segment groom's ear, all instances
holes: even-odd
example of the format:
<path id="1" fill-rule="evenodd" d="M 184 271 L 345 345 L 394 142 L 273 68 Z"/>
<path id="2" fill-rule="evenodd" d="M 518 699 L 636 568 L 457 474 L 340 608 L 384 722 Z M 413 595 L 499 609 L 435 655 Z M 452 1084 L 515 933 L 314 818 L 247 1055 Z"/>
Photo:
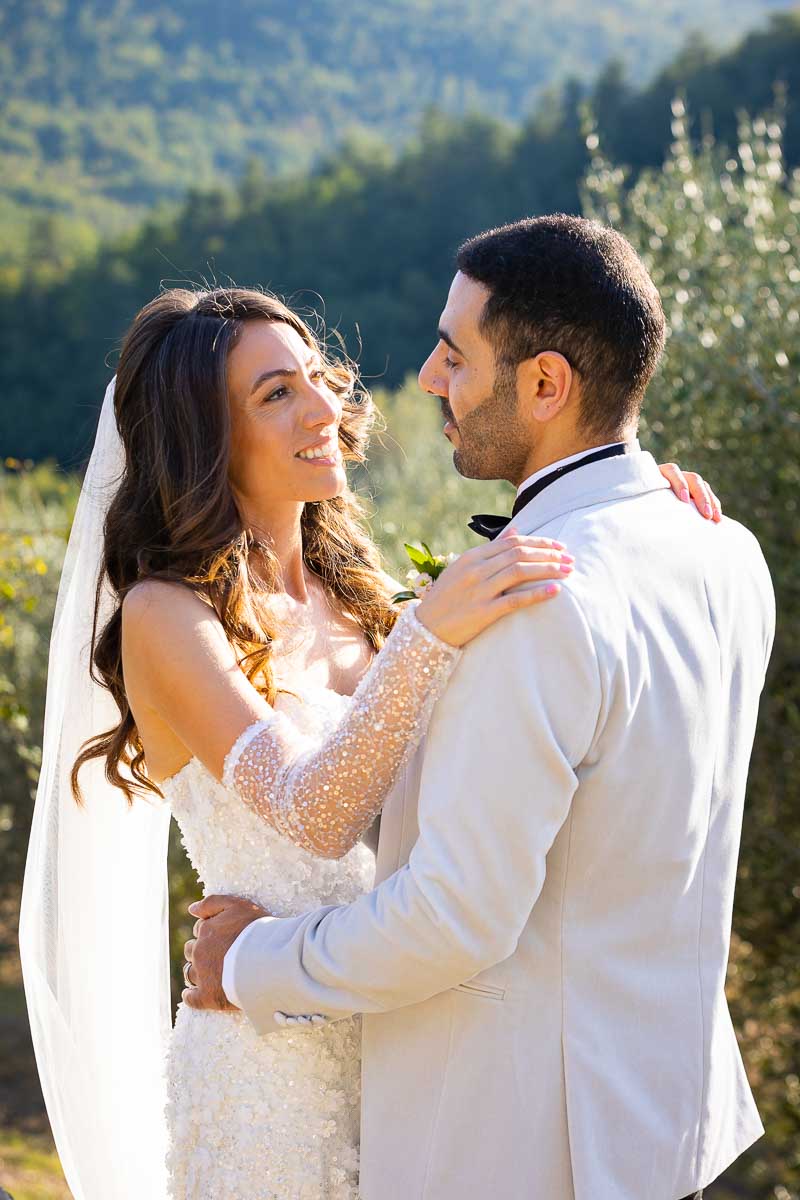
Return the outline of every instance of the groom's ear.
<path id="1" fill-rule="evenodd" d="M 560 353 L 553 351 L 543 351 L 534 357 L 521 361 L 517 368 L 517 394 L 519 398 L 521 411 L 541 423 L 549 422 L 560 415 L 571 400 L 577 385 L 576 377 L 567 359 Z"/>

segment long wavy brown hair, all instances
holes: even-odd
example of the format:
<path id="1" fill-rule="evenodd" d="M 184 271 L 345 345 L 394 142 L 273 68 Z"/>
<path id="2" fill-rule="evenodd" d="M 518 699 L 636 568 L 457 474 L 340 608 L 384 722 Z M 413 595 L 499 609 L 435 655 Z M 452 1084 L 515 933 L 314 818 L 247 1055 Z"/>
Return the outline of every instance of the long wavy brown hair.
<path id="1" fill-rule="evenodd" d="M 134 584 L 148 578 L 178 582 L 205 598 L 213 607 L 248 679 L 271 704 L 277 693 L 270 651 L 277 631 L 256 601 L 278 586 L 278 564 L 270 548 L 245 527 L 228 478 L 231 437 L 226 361 L 246 322 L 263 321 L 287 323 L 322 358 L 327 382 L 344 405 L 338 440 L 346 463 L 362 463 L 375 414 L 370 396 L 360 385 L 357 370 L 349 360 L 334 358 L 306 322 L 272 294 L 234 287 L 200 291 L 173 289 L 161 293 L 138 313 L 124 340 L 116 376 L 114 411 L 125 454 L 125 467 L 105 520 L 102 566 L 96 594 L 91 652 L 93 677 L 111 693 L 120 711 L 119 724 L 85 743 L 70 772 L 73 795 L 80 804 L 79 771 L 90 759 L 105 758 L 105 776 L 133 802 L 134 792 L 162 794 L 146 772 L 144 752 L 124 687 L 121 649 L 122 601 Z M 306 503 L 301 519 L 304 563 L 320 581 L 334 605 L 354 619 L 374 648 L 378 650 L 396 619 L 377 551 L 365 528 L 360 502 L 349 488 L 336 498 Z M 106 578 L 116 600 L 111 618 L 99 629 L 100 600 Z M 259 582 L 250 568 L 257 555 Z"/>

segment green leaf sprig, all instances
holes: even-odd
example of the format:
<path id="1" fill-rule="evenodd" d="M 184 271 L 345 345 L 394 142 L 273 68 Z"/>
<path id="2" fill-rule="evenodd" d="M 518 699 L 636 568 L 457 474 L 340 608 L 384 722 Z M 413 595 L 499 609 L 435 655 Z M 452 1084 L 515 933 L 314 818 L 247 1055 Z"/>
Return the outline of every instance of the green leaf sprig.
<path id="1" fill-rule="evenodd" d="M 392 603 L 400 603 L 420 597 L 458 556 L 454 554 L 436 555 L 424 541 L 418 546 L 404 542 L 404 546 L 413 567 L 408 571 L 406 578 L 409 587 L 392 596 Z"/>

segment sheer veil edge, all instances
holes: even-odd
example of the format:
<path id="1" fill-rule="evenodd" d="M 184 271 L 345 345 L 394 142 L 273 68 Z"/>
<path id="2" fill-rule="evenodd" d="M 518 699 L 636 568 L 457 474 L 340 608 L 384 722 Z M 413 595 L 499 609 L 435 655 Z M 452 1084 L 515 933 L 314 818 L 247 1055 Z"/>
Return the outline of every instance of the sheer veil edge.
<path id="1" fill-rule="evenodd" d="M 90 678 L 89 661 L 95 588 L 100 573 L 104 520 L 125 462 L 114 414 L 114 380 L 106 390 L 95 442 L 70 535 L 58 595 L 50 646 L 42 759 L 23 888 L 20 925 L 20 953 L 33 1042 L 47 1110 L 64 1173 L 76 1200 L 166 1200 L 165 1049 L 171 1026 L 169 975 L 167 872 L 168 806 L 139 799 L 129 808 L 122 793 L 106 781 L 102 762 L 94 761 L 80 772 L 85 808 L 75 805 L 69 783 L 71 767 L 84 740 L 115 725 L 119 716 L 111 696 Z M 111 594 L 105 588 L 100 621 L 110 612 Z"/>

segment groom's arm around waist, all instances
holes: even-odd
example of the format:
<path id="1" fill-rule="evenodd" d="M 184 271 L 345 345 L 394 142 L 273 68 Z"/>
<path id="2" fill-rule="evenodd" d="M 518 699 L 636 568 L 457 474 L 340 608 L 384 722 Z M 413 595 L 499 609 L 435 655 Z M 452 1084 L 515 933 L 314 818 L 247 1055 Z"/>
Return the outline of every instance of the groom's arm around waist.
<path id="1" fill-rule="evenodd" d="M 261 1032 L 274 1030 L 273 1012 L 322 1013 L 332 1017 L 386 1010 L 417 1002 L 460 983 L 512 954 L 544 882 L 546 854 L 567 817 L 577 783 L 576 769 L 592 746 L 603 707 L 603 682 L 591 632 L 577 599 L 567 588 L 556 599 L 498 622 L 467 648 L 431 723 L 422 771 L 419 802 L 419 837 L 407 864 L 370 893 L 345 906 L 320 909 L 297 918 L 265 919 L 251 926 L 236 958 L 233 981 L 238 1002 Z"/>

